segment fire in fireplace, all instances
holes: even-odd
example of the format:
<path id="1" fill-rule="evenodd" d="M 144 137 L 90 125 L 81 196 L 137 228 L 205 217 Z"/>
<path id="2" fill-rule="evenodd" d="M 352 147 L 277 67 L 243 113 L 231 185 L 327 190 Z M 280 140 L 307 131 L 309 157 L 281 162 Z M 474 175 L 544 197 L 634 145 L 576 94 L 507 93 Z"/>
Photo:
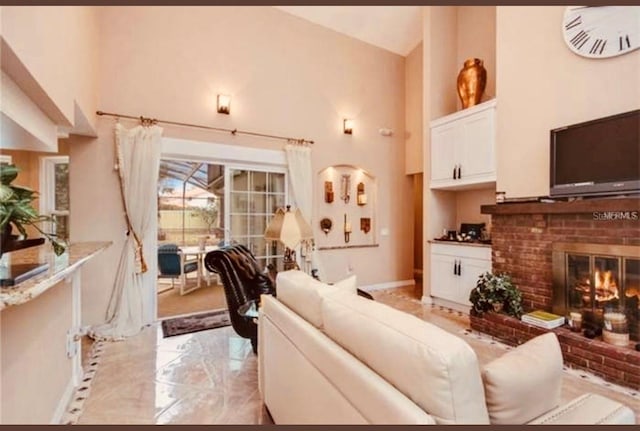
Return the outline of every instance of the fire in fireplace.
<path id="1" fill-rule="evenodd" d="M 628 324 L 629 337 L 633 340 L 640 340 L 640 247 L 632 246 L 570 243 L 554 243 L 553 248 L 553 311 L 564 316 L 573 311 L 580 312 L 587 327 L 602 328 L 605 313 L 618 312 L 625 316 Z"/>

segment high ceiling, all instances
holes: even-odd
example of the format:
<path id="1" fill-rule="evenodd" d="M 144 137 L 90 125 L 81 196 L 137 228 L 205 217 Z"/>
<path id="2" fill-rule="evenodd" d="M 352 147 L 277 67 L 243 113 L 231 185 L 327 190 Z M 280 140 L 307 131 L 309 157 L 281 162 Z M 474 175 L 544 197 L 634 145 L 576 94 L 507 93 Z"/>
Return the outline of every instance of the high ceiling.
<path id="1" fill-rule="evenodd" d="M 408 55 L 419 43 L 422 39 L 422 6 L 274 6 L 278 9 L 336 31 L 404 56 Z"/>

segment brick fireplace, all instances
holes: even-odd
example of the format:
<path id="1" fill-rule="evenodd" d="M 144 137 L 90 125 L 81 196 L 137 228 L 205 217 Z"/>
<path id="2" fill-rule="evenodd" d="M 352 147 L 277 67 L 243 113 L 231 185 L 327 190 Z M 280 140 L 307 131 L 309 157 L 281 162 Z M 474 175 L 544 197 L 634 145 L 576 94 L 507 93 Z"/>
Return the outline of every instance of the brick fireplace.
<path id="1" fill-rule="evenodd" d="M 559 244 L 590 244 L 598 249 L 624 249 L 631 263 L 640 245 L 640 199 L 628 198 L 592 199 L 569 202 L 504 204 L 483 206 L 482 213 L 492 215 L 492 269 L 494 273 L 507 272 L 523 293 L 523 304 L 525 311 L 540 309 L 549 311 L 558 310 L 553 298 L 560 294 L 554 292 L 553 259 Z M 610 381 L 640 390 L 640 352 L 634 350 L 635 340 L 627 346 L 618 346 L 604 342 L 601 337 L 591 339 L 563 327 L 554 330 L 559 336 L 565 361 L 570 366 L 586 369 Z M 512 345 L 517 345 L 545 331 L 510 317 L 488 313 L 481 317 L 471 316 L 472 329 L 487 333 Z"/>

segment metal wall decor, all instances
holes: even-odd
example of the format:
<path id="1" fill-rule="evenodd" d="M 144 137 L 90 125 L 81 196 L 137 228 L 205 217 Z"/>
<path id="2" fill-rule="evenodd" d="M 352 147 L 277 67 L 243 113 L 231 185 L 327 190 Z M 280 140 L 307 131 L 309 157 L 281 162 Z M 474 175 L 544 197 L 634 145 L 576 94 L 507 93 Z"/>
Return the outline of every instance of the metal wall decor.
<path id="1" fill-rule="evenodd" d="M 369 218 L 360 218 L 360 229 L 366 234 L 370 231 L 371 227 L 371 219 Z"/>
<path id="2" fill-rule="evenodd" d="M 330 203 L 332 203 L 334 199 L 333 185 L 333 181 L 325 181 L 324 184 L 324 190 L 325 202 Z"/>
<path id="3" fill-rule="evenodd" d="M 325 234 L 326 236 L 331 231 L 332 227 L 332 220 L 326 217 L 320 220 L 320 226 L 322 230 Z"/>
<path id="4" fill-rule="evenodd" d="M 365 193 L 365 186 L 363 182 L 359 182 L 357 186 L 357 204 L 360 206 L 366 205 L 367 201 L 367 197 Z"/>
<path id="5" fill-rule="evenodd" d="M 341 199 L 346 203 L 344 204 L 348 204 L 350 199 L 350 183 L 351 175 L 349 174 L 342 174 L 341 179 Z"/>
<path id="6" fill-rule="evenodd" d="M 351 231 L 352 231 L 351 225 L 348 221 L 346 212 L 344 215 L 344 241 L 345 243 L 349 243 Z"/>

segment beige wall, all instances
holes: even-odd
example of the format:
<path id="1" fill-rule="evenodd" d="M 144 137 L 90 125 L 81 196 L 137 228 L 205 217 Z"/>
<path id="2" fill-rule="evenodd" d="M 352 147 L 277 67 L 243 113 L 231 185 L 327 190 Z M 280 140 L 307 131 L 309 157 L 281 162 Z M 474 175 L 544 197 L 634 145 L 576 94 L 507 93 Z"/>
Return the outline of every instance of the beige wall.
<path id="1" fill-rule="evenodd" d="M 377 227 L 389 229 L 389 236 L 378 235 L 380 248 L 322 251 L 321 255 L 329 282 L 345 277 L 351 266 L 361 285 L 411 279 L 413 266 L 413 212 L 401 211 L 412 199 L 412 181 L 405 174 L 404 136 L 401 132 L 385 138 L 378 133 L 380 126 L 402 131 L 405 126 L 405 61 L 402 57 L 315 25 L 270 7 L 110 7 L 101 9 L 99 50 L 100 89 L 99 110 L 304 138 L 314 139 L 312 166 L 314 173 L 334 164 L 352 164 L 371 172 L 378 179 Z M 101 268 L 88 265 L 84 271 L 83 323 L 102 322 L 125 232 L 116 175 L 113 169 L 113 120 L 105 118 L 98 121 L 98 139 L 88 139 L 71 147 L 71 223 L 72 241 L 111 239 L 115 243 L 101 257 Z M 284 142 L 164 126 L 164 136 L 179 137 L 281 150 Z M 231 115 L 221 115 L 214 112 L 217 93 L 231 94 Z M 342 118 L 354 118 L 355 133 L 350 136 L 342 133 Z M 322 184 L 314 184 L 318 199 Z"/>
<path id="2" fill-rule="evenodd" d="M 95 120 L 97 97 L 97 12 L 95 7 L 5 6 L 2 12 L 2 35 L 34 80 L 24 80 L 29 84 L 37 83 L 44 92 L 43 97 L 48 97 L 57 107 L 66 121 L 67 125 L 75 125 L 77 118 L 75 104 L 79 106 L 79 114 L 92 126 Z M 31 97 L 36 93 L 29 91 Z M 45 101 L 41 98 L 37 103 Z"/>
<path id="3" fill-rule="evenodd" d="M 72 376 L 72 361 L 66 357 L 66 333 L 72 324 L 72 303 L 71 288 L 62 282 L 48 290 L 36 299 L 25 304 L 8 308 L 0 312 L 0 359 L 1 363 L 0 388 L 2 402 L 0 408 L 2 424 L 49 424 Z"/>
<path id="4" fill-rule="evenodd" d="M 457 63 L 458 71 L 462 68 L 464 61 L 469 58 L 478 58 L 483 60 L 484 66 L 487 72 L 487 79 L 485 91 L 482 100 L 483 101 L 495 98 L 496 92 L 496 6 L 459 6 L 457 9 L 457 23 L 458 27 L 457 48 Z M 458 97 L 458 109 L 462 109 L 461 103 Z"/>
<path id="5" fill-rule="evenodd" d="M 506 192 L 506 198 L 549 195 L 549 133 L 551 129 L 635 109 L 640 106 L 640 50 L 609 59 L 586 59 L 571 52 L 563 40 L 561 29 L 564 7 L 497 7 L 497 67 L 498 85 L 497 146 L 497 189 Z M 523 34 L 525 29 L 534 33 Z"/>
<path id="6" fill-rule="evenodd" d="M 423 107 L 423 45 L 422 42 L 409 53 L 405 59 L 405 104 L 406 120 L 405 135 L 406 139 L 405 170 L 406 174 L 413 174 L 423 172 Z"/>
<path id="7" fill-rule="evenodd" d="M 423 186 L 423 175 L 420 173 L 412 176 L 414 183 L 413 182 L 414 190 L 413 196 L 414 202 L 414 260 L 414 269 L 422 270 L 423 266 L 423 249 L 422 245 L 423 241 L 423 193 L 424 195 Z"/>
<path id="8" fill-rule="evenodd" d="M 495 204 L 495 188 L 461 191 L 456 193 L 456 225 L 455 229 L 459 231 L 461 223 L 485 223 L 488 231 L 491 227 L 491 216 L 486 214 L 480 214 L 480 207 L 483 205 L 491 205 Z"/>

